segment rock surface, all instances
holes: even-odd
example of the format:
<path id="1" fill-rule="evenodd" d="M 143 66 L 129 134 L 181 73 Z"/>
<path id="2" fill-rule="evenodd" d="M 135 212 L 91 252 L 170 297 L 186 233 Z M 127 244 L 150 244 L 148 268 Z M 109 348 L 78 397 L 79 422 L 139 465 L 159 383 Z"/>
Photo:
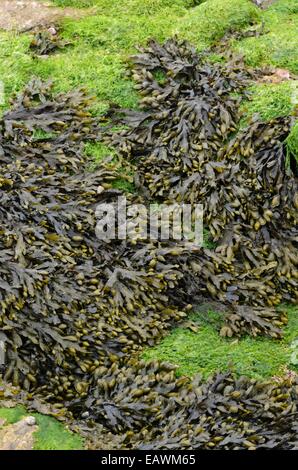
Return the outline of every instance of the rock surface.
<path id="1" fill-rule="evenodd" d="M 64 17 L 79 17 L 83 15 L 82 10 L 79 10 L 71 8 L 57 8 L 48 2 L 32 0 L 0 0 L 0 29 L 11 30 L 25 31 L 33 29 L 39 26 L 46 26 Z"/>
<path id="2" fill-rule="evenodd" d="M 261 8 L 264 9 L 268 8 L 271 4 L 272 4 L 277 0 L 252 0 L 253 2 L 254 3 Z"/>
<path id="3" fill-rule="evenodd" d="M 17 423 L 5 426 L 5 420 L 0 419 L 0 426 L 4 426 L 0 431 L 0 450 L 32 450 L 34 445 L 34 434 L 38 429 L 35 418 L 31 416 L 28 416 L 17 422 Z"/>

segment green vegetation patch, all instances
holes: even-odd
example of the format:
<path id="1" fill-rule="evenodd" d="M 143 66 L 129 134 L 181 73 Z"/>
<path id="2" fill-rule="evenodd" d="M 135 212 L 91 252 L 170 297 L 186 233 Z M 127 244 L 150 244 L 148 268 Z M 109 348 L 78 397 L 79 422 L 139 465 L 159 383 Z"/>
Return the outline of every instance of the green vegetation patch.
<path id="1" fill-rule="evenodd" d="M 95 6 L 98 2 L 98 0 L 53 0 L 53 3 L 58 6 L 63 8 L 64 7 L 82 8 L 86 8 Z"/>
<path id="2" fill-rule="evenodd" d="M 67 91 L 70 89 L 82 86 L 86 87 L 90 92 L 95 94 L 102 101 L 103 110 L 98 105 L 98 113 L 106 109 L 106 103 L 111 101 L 125 107 L 132 107 L 136 106 L 137 99 L 133 89 L 132 83 L 124 77 L 125 68 L 123 60 L 119 54 L 110 54 L 101 50 L 92 50 L 78 47 L 70 52 L 58 54 L 52 56 L 45 60 L 37 60 L 33 68 L 34 74 L 44 79 L 52 78 L 55 86 L 55 91 L 62 92 Z"/>
<path id="3" fill-rule="evenodd" d="M 296 0 L 280 0 L 273 4 L 270 8 L 260 13 L 262 22 L 264 23 L 264 34 L 257 37 L 250 37 L 239 41 L 235 40 L 231 43 L 234 50 L 244 55 L 247 64 L 252 66 L 269 65 L 285 68 L 296 74 L 298 73 L 298 51 L 297 44 L 298 16 L 297 11 L 298 5 Z"/>
<path id="4" fill-rule="evenodd" d="M 137 97 L 131 81 L 125 75 L 127 59 L 135 50 L 136 45 L 146 43 L 148 39 L 153 37 L 160 42 L 176 34 L 193 42 L 200 49 L 220 39 L 226 32 L 240 30 L 262 20 L 270 33 L 254 38 L 249 38 L 232 42 L 233 48 L 244 55 L 249 64 L 256 65 L 269 62 L 281 67 L 287 65 L 286 61 L 291 61 L 290 70 L 294 71 L 297 66 L 297 49 L 294 44 L 297 30 L 297 15 L 295 16 L 295 2 L 290 0 L 278 2 L 265 12 L 255 7 L 250 0 L 209 0 L 193 8 L 197 2 L 190 0 L 147 0 L 143 2 L 133 0 L 123 3 L 113 0 L 56 0 L 56 4 L 62 7 L 93 7 L 88 15 L 80 19 L 65 19 L 62 24 L 62 36 L 74 45 L 47 57 L 33 58 L 29 51 L 29 45 L 32 38 L 30 34 L 17 34 L 6 32 L 0 32 L 0 76 L 5 85 L 6 107 L 8 98 L 15 91 L 19 91 L 33 75 L 53 80 L 56 90 L 63 92 L 78 86 L 84 86 L 99 99 L 95 111 L 101 115 L 112 101 L 123 107 L 133 108 L 137 106 Z M 271 47 L 272 36 L 274 36 L 272 51 L 266 50 Z"/>
<path id="5" fill-rule="evenodd" d="M 95 7 L 97 12 L 103 14 L 111 14 L 120 16 L 120 15 L 132 13 L 147 16 L 151 14 L 160 13 L 162 14 L 165 8 L 179 9 L 183 9 L 191 7 L 200 2 L 200 0 L 143 0 L 127 0 L 124 2 L 120 2 L 117 0 L 54 0 L 55 4 L 60 7 L 74 7 L 78 8 Z"/>
<path id="6" fill-rule="evenodd" d="M 0 417 L 6 420 L 8 424 L 13 424 L 27 416 L 34 416 L 36 420 L 36 423 L 39 429 L 35 434 L 35 439 L 34 450 L 79 450 L 84 448 L 83 440 L 79 435 L 75 434 L 64 428 L 62 424 L 52 417 L 35 413 L 28 413 L 24 407 L 20 406 L 17 406 L 13 408 L 0 408 Z"/>
<path id="7" fill-rule="evenodd" d="M 277 84 L 265 83 L 253 85 L 250 89 L 251 96 L 251 100 L 243 102 L 242 109 L 245 124 L 255 114 L 259 114 L 262 120 L 268 121 L 280 116 L 287 116 L 291 114 L 295 107 L 295 97 L 298 92 L 298 82 L 294 80 L 290 80 Z"/>
<path id="8" fill-rule="evenodd" d="M 178 35 L 193 42 L 199 49 L 201 49 L 220 39 L 228 32 L 238 31 L 259 21 L 260 19 L 260 10 L 249 0 L 227 0 L 223 2 L 222 0 L 210 0 L 189 11 L 179 22 L 177 28 Z"/>
<path id="9" fill-rule="evenodd" d="M 162 41 L 172 35 L 173 30 L 173 26 L 179 17 L 179 13 L 167 8 L 162 15 L 153 15 L 149 18 L 144 15 L 138 15 L 132 12 L 123 22 L 123 17 L 119 16 L 101 15 L 98 14 L 84 18 L 79 21 L 65 20 L 63 35 L 66 39 L 72 41 L 75 45 L 84 44 L 94 49 L 101 49 L 106 52 L 120 53 L 133 52 L 138 44 L 145 44 L 149 38 L 157 38 Z"/>
<path id="10" fill-rule="evenodd" d="M 0 31 L 0 80 L 4 83 L 5 99 L 4 106 L 7 107 L 9 98 L 13 92 L 20 90 L 29 79 L 32 70 L 33 60 L 29 53 L 29 46 L 32 38 L 28 35 L 19 35 L 15 33 Z M 0 104 L 0 110 L 4 107 Z"/>
<path id="11" fill-rule="evenodd" d="M 287 152 L 287 165 L 295 170 L 297 170 L 298 166 L 298 122 L 296 122 L 286 140 Z M 293 160 L 295 160 L 296 164 L 295 166 Z"/>
<path id="12" fill-rule="evenodd" d="M 96 163 L 100 163 L 103 159 L 111 156 L 115 156 L 115 150 L 105 145 L 100 142 L 86 142 L 84 150 L 85 150 L 85 154 Z"/>
<path id="13" fill-rule="evenodd" d="M 194 332 L 187 328 L 183 327 L 176 328 L 158 345 L 145 351 L 142 357 L 146 360 L 157 359 L 170 362 L 179 366 L 177 371 L 178 375 L 193 375 L 200 372 L 205 379 L 217 371 L 224 371 L 233 370 L 238 376 L 243 375 L 254 378 L 268 378 L 272 376 L 282 374 L 286 367 L 295 368 L 289 361 L 292 353 L 291 344 L 298 335 L 298 307 L 287 307 L 289 322 L 284 331 L 284 340 L 278 341 L 263 337 L 254 338 L 247 336 L 240 339 L 228 339 L 220 337 L 218 331 L 221 321 L 221 315 L 211 311 L 206 316 L 206 320 L 202 317 L 202 313 L 194 313 L 191 318 L 198 326 L 198 331 Z"/>
<path id="14" fill-rule="evenodd" d="M 32 38 L 30 34 L 19 35 L 8 32 L 0 32 L 0 76 L 5 86 L 6 105 L 12 92 L 19 91 L 33 74 L 45 79 L 52 78 L 57 91 L 64 91 L 83 85 L 97 96 L 96 114 L 104 112 L 112 101 L 127 108 L 137 107 L 137 97 L 132 83 L 125 75 L 127 57 L 135 50 L 135 44 L 145 44 L 150 37 L 162 40 L 176 33 L 193 42 L 200 49 L 223 37 L 226 32 L 250 28 L 252 24 L 264 22 L 264 35 L 231 41 L 232 48 L 243 55 L 250 66 L 271 65 L 287 68 L 294 73 L 298 72 L 298 51 L 296 45 L 298 22 L 298 6 L 296 0 L 280 0 L 263 12 L 255 7 L 250 0 L 209 0 L 191 9 L 197 2 L 189 0 L 130 0 L 121 3 L 115 0 L 55 0 L 55 4 L 61 7 L 93 7 L 91 15 L 78 20 L 65 19 L 62 26 L 63 37 L 72 41 L 73 46 L 46 58 L 33 58 L 29 52 L 29 45 Z M 243 338 L 237 342 L 220 338 L 213 325 L 201 325 L 198 334 L 179 327 L 157 347 L 144 353 L 146 357 L 161 357 L 180 364 L 180 373 L 193 373 L 200 370 L 207 376 L 218 368 L 227 367 L 226 355 L 230 357 L 237 371 L 254 376 L 267 376 L 277 372 L 287 363 L 288 353 L 287 337 L 292 327 L 294 334 L 298 334 L 292 311 L 285 340 L 277 342 L 266 339 Z M 293 90 L 294 80 L 279 84 L 262 84 L 251 87 L 252 100 L 245 103 L 243 109 L 246 119 L 258 112 L 266 120 L 290 114 L 293 109 Z M 88 144 L 85 151 L 95 162 L 110 154 L 110 149 L 100 144 Z M 289 149 L 298 148 L 294 132 L 288 143 Z M 116 186 L 131 184 L 120 179 Z M 208 233 L 205 238 L 209 244 Z M 221 58 L 215 56 L 215 62 Z"/>

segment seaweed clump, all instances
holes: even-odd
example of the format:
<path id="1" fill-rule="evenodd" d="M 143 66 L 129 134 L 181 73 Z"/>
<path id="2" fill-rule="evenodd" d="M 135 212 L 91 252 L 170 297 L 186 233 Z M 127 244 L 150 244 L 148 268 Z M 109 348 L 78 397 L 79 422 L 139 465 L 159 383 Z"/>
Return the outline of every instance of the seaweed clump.
<path id="1" fill-rule="evenodd" d="M 1 138 L 1 210 L 1 269 L 1 338 L 6 343 L 8 364 L 4 378 L 29 389 L 32 385 L 52 382 L 53 389 L 67 390 L 69 399 L 74 393 L 64 383 L 66 373 L 75 389 L 81 390 L 79 378 L 104 363 L 113 361 L 137 349 L 142 344 L 153 344 L 156 338 L 169 328 L 171 321 L 180 319 L 186 314 L 170 304 L 167 292 L 168 285 L 173 285 L 179 274 L 173 267 L 160 268 L 157 276 L 153 269 L 137 269 L 132 259 L 135 250 L 125 243 L 106 243 L 97 239 L 95 231 L 96 222 L 95 211 L 98 202 L 119 194 L 120 190 L 108 190 L 101 195 L 98 184 L 118 178 L 116 167 L 107 165 L 94 172 L 89 171 L 88 162 L 83 152 L 83 141 L 95 139 L 98 132 L 97 125 L 87 109 L 91 102 L 83 91 L 52 97 L 49 85 L 34 80 L 16 100 L 11 110 L 5 113 L 2 121 Z"/>
<path id="2" fill-rule="evenodd" d="M 51 54 L 64 48 L 70 45 L 70 43 L 60 38 L 59 34 L 54 27 L 50 27 L 50 28 L 43 30 L 38 31 L 34 36 L 30 44 L 30 51 L 36 56 L 45 56 Z"/>
<path id="3" fill-rule="evenodd" d="M 239 116 L 239 104 L 250 76 L 241 64 L 232 60 L 225 64 L 208 64 L 187 44 L 170 40 L 162 46 L 152 41 L 148 47 L 132 59 L 133 77 L 142 96 L 140 103 L 142 111 L 115 111 L 115 119 L 127 128 L 111 136 L 111 142 L 125 158 L 133 162 L 137 170 L 136 184 L 149 200 L 154 201 L 204 204 L 204 221 L 217 245 L 214 250 L 204 249 L 183 259 L 182 294 L 191 300 L 198 293 L 207 295 L 230 305 L 234 311 L 222 333 L 229 336 L 246 330 L 254 335 L 262 332 L 277 338 L 284 319 L 278 316 L 272 308 L 283 300 L 297 302 L 298 255 L 297 250 L 298 185 L 297 176 L 287 165 L 286 141 L 293 123 L 290 117 L 278 119 L 265 123 L 256 119 L 245 129 L 235 133 Z M 163 75 L 163 84 L 156 79 L 156 74 Z"/>
<path id="4" fill-rule="evenodd" d="M 233 61 L 224 65 L 209 64 L 207 54 L 198 55 L 188 44 L 171 40 L 162 45 L 152 42 L 147 49 L 133 59 L 135 80 L 142 97 L 142 111 L 112 109 L 102 122 L 98 123 L 90 112 L 91 101 L 83 90 L 54 96 L 49 85 L 34 79 L 13 101 L 11 109 L 2 116 L 0 126 L 0 306 L 0 339 L 6 346 L 4 379 L 27 390 L 29 402 L 33 392 L 49 403 L 66 409 L 81 423 L 88 418 L 88 428 L 96 424 L 114 433 L 123 448 L 224 448 L 271 447 L 294 448 L 297 393 L 296 378 L 284 379 L 280 386 L 219 375 L 204 385 L 200 379 L 176 378 L 172 365 L 140 362 L 137 355 L 144 345 L 153 345 L 175 323 L 184 318 L 192 304 L 203 298 L 215 298 L 226 305 L 226 323 L 221 333 L 229 336 L 246 332 L 280 337 L 285 316 L 273 307 L 283 299 L 297 302 L 297 177 L 286 166 L 285 141 L 291 129 L 291 118 L 278 119 L 269 123 L 255 122 L 235 136 L 239 114 L 239 105 L 250 76 L 241 63 Z M 127 194 L 128 203 L 173 202 L 204 202 L 205 220 L 218 247 L 212 250 L 166 240 L 100 240 L 96 235 L 96 209 L 99 203 L 116 203 L 121 191 L 112 187 L 118 178 L 122 159 L 135 172 L 138 194 Z M 105 159 L 93 173 L 83 150 L 85 142 L 98 140 L 114 145 L 121 163 L 112 158 Z M 115 131 L 106 123 L 108 118 L 125 129 Z"/>

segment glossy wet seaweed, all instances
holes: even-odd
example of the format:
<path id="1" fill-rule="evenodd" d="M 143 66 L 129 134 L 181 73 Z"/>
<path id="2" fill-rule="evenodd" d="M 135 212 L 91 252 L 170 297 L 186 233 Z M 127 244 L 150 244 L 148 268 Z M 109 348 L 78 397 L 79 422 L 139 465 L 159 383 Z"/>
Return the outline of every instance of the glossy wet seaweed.
<path id="1" fill-rule="evenodd" d="M 144 345 L 151 345 L 188 314 L 190 301 L 215 297 L 225 304 L 223 335 L 264 334 L 279 338 L 286 316 L 272 307 L 283 299 L 294 300 L 297 293 L 295 243 L 297 215 L 297 178 L 293 172 L 286 171 L 285 159 L 294 157 L 285 142 L 291 131 L 291 119 L 282 118 L 266 123 L 256 120 L 229 141 L 228 136 L 235 131 L 239 100 L 234 97 L 235 90 L 242 95 L 250 76 L 239 62 L 217 65 L 208 62 L 208 54 L 199 55 L 186 43 L 169 41 L 163 45 L 156 43 L 133 59 L 138 91 L 147 91 L 141 112 L 111 109 L 107 116 L 115 126 L 146 113 L 146 121 L 135 120 L 133 128 L 110 132 L 106 118 L 99 123 L 88 110 L 92 104 L 83 90 L 55 96 L 48 85 L 34 80 L 14 101 L 11 109 L 4 114 L 1 124 L 1 215 L 3 222 L 1 232 L 1 337 L 7 344 L 6 379 L 72 412 L 82 429 L 95 423 L 112 432 L 122 448 L 296 448 L 297 389 L 296 376 L 283 377 L 279 382 L 262 383 L 243 378 L 235 379 L 229 374 L 220 374 L 203 383 L 201 379 L 175 378 L 175 368 L 165 363 L 139 361 L 138 356 Z M 147 189 L 150 199 L 158 188 L 160 198 L 176 200 L 181 192 L 181 181 L 193 174 L 202 175 L 206 193 L 210 198 L 217 187 L 230 189 L 219 194 L 218 202 L 207 214 L 207 220 L 216 248 L 191 251 L 183 245 L 145 241 L 104 243 L 96 238 L 94 209 L 99 202 L 113 202 L 122 192 L 112 184 L 120 176 L 116 155 L 100 162 L 96 172 L 91 172 L 83 148 L 98 141 L 114 147 L 119 159 L 125 154 L 126 164 L 139 173 L 139 188 Z M 154 178 L 160 170 L 153 151 L 160 151 L 160 141 L 168 135 L 171 122 L 162 115 L 169 105 L 182 130 L 170 143 L 165 139 L 167 175 L 183 162 L 176 185 L 152 185 L 148 173 Z M 221 112 L 210 118 L 210 128 L 206 129 L 204 116 L 200 117 L 217 100 Z M 224 212 L 221 205 L 235 201 L 235 190 L 245 208 Z M 191 179 L 182 195 L 188 200 L 201 195 Z M 165 68 L 166 80 L 156 82 L 152 73 L 157 64 L 158 69 Z M 151 142 L 147 126 L 158 119 L 156 139 Z M 270 196 L 273 207 L 264 207 L 264 199 L 251 197 L 256 187 L 263 198 Z M 128 195 L 129 203 L 144 200 L 141 193 Z M 234 266 L 243 274 L 242 284 L 238 285 L 239 272 L 235 277 Z M 185 144 L 192 156 L 191 164 L 187 164 Z M 251 249 L 252 241 L 262 247 L 258 252 Z M 195 103 L 199 112 L 191 115 Z M 249 193 L 240 191 L 242 187 L 249 188 Z M 187 109 L 184 101 L 190 95 Z M 198 96 L 204 102 L 198 107 Z"/>

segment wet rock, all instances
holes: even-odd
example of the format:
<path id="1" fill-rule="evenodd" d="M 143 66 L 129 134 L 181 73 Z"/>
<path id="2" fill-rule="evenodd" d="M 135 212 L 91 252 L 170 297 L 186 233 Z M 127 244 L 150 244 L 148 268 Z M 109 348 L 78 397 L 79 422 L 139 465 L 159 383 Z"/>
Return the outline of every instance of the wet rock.
<path id="1" fill-rule="evenodd" d="M 57 8 L 53 7 L 52 3 L 48 2 L 29 0 L 0 0 L 0 29 L 24 31 L 33 29 L 37 27 L 49 25 L 65 16 L 70 17 L 78 17 L 82 15 L 82 11 L 71 8 Z"/>
<path id="2" fill-rule="evenodd" d="M 32 450 L 34 443 L 34 434 L 38 429 L 35 418 L 32 416 L 28 416 L 16 423 L 8 426 L 4 426 L 4 428 L 0 430 L 0 450 Z"/>

